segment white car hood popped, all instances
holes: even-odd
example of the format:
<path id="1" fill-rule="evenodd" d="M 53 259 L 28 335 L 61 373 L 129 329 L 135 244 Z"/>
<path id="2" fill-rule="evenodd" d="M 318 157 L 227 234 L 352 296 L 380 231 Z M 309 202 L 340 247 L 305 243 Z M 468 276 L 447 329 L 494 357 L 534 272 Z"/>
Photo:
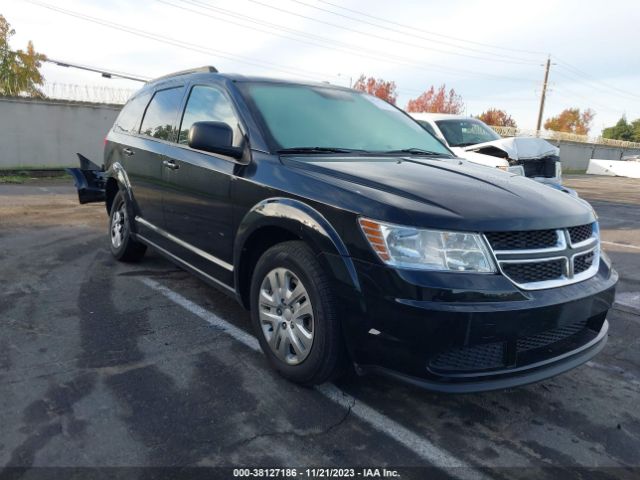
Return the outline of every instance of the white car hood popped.
<path id="1" fill-rule="evenodd" d="M 523 160 L 543 158 L 550 155 L 559 155 L 559 149 L 544 139 L 529 137 L 513 137 L 509 138 L 503 138 L 496 140 L 459 148 L 466 152 L 475 152 L 485 147 L 492 146 L 505 151 L 510 159 L 515 160 Z"/>

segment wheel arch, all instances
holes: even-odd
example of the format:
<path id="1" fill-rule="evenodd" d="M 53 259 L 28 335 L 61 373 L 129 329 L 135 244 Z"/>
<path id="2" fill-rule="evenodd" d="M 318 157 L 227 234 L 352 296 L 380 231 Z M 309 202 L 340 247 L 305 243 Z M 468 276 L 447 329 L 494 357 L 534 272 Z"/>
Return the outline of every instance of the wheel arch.
<path id="1" fill-rule="evenodd" d="M 310 206 L 298 200 L 287 198 L 270 198 L 257 203 L 243 218 L 238 229 L 234 246 L 235 286 L 238 298 L 245 308 L 249 307 L 249 294 L 251 279 L 255 265 L 262 254 L 276 244 L 291 240 L 301 240 L 306 242 L 318 255 L 322 263 L 335 276 L 349 283 L 351 287 L 359 291 L 360 287 L 354 264 L 344 243 L 337 232 L 321 213 Z M 338 261 L 328 262 L 323 254 L 331 254 Z"/>
<path id="2" fill-rule="evenodd" d="M 105 187 L 105 205 L 108 213 L 110 213 L 113 201 L 118 191 L 123 190 L 132 204 L 133 202 L 133 195 L 129 179 L 123 166 L 118 162 L 114 162 L 107 171 L 107 181 Z"/>

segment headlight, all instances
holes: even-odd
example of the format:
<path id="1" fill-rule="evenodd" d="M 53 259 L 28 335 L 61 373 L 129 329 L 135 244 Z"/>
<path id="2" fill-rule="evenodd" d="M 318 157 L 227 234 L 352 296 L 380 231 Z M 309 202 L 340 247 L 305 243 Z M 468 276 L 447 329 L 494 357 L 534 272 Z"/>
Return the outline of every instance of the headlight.
<path id="1" fill-rule="evenodd" d="M 525 176 L 524 166 L 520 165 L 513 165 L 508 167 L 508 171 L 513 174 L 521 176 Z"/>
<path id="2" fill-rule="evenodd" d="M 381 260 L 388 265 L 396 267 L 425 270 L 488 273 L 496 271 L 494 263 L 481 235 L 476 233 L 467 233 L 420 229 L 384 223 L 363 218 L 359 218 L 359 223 L 364 234 L 373 249 Z"/>

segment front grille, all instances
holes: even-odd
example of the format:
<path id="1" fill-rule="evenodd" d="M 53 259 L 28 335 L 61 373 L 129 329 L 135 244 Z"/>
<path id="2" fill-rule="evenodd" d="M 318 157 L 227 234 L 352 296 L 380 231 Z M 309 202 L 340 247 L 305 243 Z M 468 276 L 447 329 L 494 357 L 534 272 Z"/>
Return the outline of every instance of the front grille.
<path id="1" fill-rule="evenodd" d="M 494 250 L 522 250 L 551 248 L 557 246 L 558 239 L 556 230 L 547 230 L 517 231 L 511 232 L 491 232 L 484 234 Z"/>
<path id="2" fill-rule="evenodd" d="M 564 275 L 564 271 L 565 259 L 558 259 L 554 260 L 525 263 L 506 263 L 502 264 L 502 271 L 515 282 L 522 284 L 553 280 L 560 278 Z"/>
<path id="3" fill-rule="evenodd" d="M 545 347 L 566 339 L 586 328 L 587 321 L 583 320 L 572 324 L 525 337 L 519 338 L 517 341 L 517 351 L 518 353 Z"/>
<path id="4" fill-rule="evenodd" d="M 457 348 L 447 351 L 435 357 L 430 363 L 430 367 L 435 370 L 448 371 L 472 371 L 498 368 L 504 366 L 504 343 L 491 343 L 469 347 Z"/>
<path id="5" fill-rule="evenodd" d="M 581 255 L 575 257 L 574 262 L 574 273 L 576 274 L 581 273 L 587 270 L 592 266 L 595 257 L 595 253 L 596 252 L 592 251 L 585 254 Z"/>
<path id="6" fill-rule="evenodd" d="M 510 164 L 522 165 L 526 177 L 537 177 L 554 178 L 556 175 L 556 162 L 559 161 L 559 157 L 552 155 L 553 156 L 548 156 L 541 159 L 531 159 L 515 161 Z"/>
<path id="7" fill-rule="evenodd" d="M 593 223 L 584 225 L 573 227 L 568 228 L 569 234 L 572 244 L 577 244 L 585 241 L 592 237 L 593 233 Z"/>
<path id="8" fill-rule="evenodd" d="M 543 289 L 557 287 L 586 280 L 597 273 L 599 262 L 599 239 L 597 222 L 568 228 L 507 232 L 488 232 L 484 234 L 493 251 L 501 272 L 520 288 L 527 289 Z"/>

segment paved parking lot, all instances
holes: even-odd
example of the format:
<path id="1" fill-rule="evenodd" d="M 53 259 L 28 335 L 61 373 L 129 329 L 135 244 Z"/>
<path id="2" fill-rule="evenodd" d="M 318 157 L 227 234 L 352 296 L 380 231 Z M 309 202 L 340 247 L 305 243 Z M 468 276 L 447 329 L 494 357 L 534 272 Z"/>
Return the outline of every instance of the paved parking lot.
<path id="1" fill-rule="evenodd" d="M 600 217 L 604 247 L 621 274 L 619 305 L 610 314 L 610 339 L 604 351 L 590 363 L 559 377 L 520 389 L 456 396 L 429 393 L 379 377 L 351 378 L 315 389 L 299 388 L 277 377 L 266 365 L 249 330 L 248 314 L 236 303 L 152 252 L 137 266 L 114 262 L 108 249 L 104 206 L 77 206 L 74 187 L 62 181 L 41 181 L 19 185 L 0 185 L 0 466 L 283 466 L 407 466 L 464 467 L 448 471 L 455 476 L 474 477 L 488 473 L 484 467 L 511 467 L 489 473 L 491 477 L 515 478 L 532 472 L 519 467 L 544 468 L 536 473 L 537 478 L 557 477 L 636 478 L 640 473 L 640 243 L 640 180 L 572 175 L 566 182 L 594 205 Z M 578 467 L 609 467 L 596 471 L 574 469 Z"/>

